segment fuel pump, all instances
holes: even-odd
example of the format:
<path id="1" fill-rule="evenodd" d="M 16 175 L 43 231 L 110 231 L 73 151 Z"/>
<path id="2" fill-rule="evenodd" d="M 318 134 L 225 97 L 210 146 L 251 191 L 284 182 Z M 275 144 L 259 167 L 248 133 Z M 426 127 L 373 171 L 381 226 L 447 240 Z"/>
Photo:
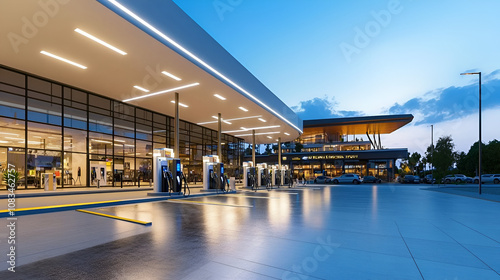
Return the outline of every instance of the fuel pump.
<path id="1" fill-rule="evenodd" d="M 284 179 L 285 183 L 284 185 L 288 185 L 290 187 L 292 184 L 291 171 L 289 170 L 285 170 L 285 175 Z"/>
<path id="2" fill-rule="evenodd" d="M 281 185 L 282 181 L 281 176 L 282 176 L 281 174 L 281 170 L 277 168 L 272 171 L 274 171 L 273 175 L 274 173 L 274 185 L 275 185 L 279 188 Z"/>
<path id="3" fill-rule="evenodd" d="M 172 175 L 167 165 L 162 165 L 161 168 L 161 192 L 168 192 L 170 191 L 170 187 L 172 183 Z"/>
<path id="4" fill-rule="evenodd" d="M 209 185 L 209 189 L 217 189 L 217 175 L 214 169 L 215 165 L 215 163 L 208 165 Z"/>
<path id="5" fill-rule="evenodd" d="M 246 180 L 246 185 L 244 186 L 254 188 L 256 187 L 256 168 L 254 167 L 247 167 L 246 170 L 245 175 L 247 179 Z"/>
<path id="6" fill-rule="evenodd" d="M 260 185 L 262 186 L 266 186 L 267 184 L 268 173 L 268 169 L 265 167 L 261 167 L 259 171 L 260 171 L 260 177 L 259 175 L 260 179 Z"/>

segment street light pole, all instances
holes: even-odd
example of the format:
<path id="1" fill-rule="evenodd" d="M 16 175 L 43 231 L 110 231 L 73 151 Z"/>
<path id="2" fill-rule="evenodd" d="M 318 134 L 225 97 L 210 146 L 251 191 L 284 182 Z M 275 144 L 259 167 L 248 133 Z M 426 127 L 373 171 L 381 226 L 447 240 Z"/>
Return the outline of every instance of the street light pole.
<path id="1" fill-rule="evenodd" d="M 433 133 L 433 125 L 431 125 L 431 167 L 433 167 L 433 154 L 434 150 Z M 433 174 L 433 168 L 431 168 L 431 177 L 432 175 L 431 183 L 433 184 L 434 179 Z"/>
<path id="2" fill-rule="evenodd" d="M 461 75 L 479 75 L 479 161 L 478 168 L 479 188 L 479 194 L 482 194 L 482 185 L 481 170 L 482 164 L 481 166 L 482 158 L 481 148 L 482 144 L 482 112 L 481 91 L 481 72 L 470 72 L 468 73 L 461 73 Z"/>

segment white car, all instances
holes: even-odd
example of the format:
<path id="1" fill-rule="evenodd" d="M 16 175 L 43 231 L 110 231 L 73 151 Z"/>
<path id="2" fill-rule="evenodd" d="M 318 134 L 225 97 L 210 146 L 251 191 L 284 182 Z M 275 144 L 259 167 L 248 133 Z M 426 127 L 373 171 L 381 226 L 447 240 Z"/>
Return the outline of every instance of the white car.
<path id="1" fill-rule="evenodd" d="M 334 183 L 332 184 L 347 183 L 359 184 L 361 181 L 359 175 L 355 174 L 344 174 L 339 177 L 336 177 L 331 180 Z"/>
<path id="2" fill-rule="evenodd" d="M 500 174 L 482 174 L 481 176 L 482 180 L 481 178 L 482 183 L 488 183 L 499 184 L 500 182 Z M 477 175 L 474 179 L 474 183 L 477 184 L 479 183 L 479 180 Z"/>

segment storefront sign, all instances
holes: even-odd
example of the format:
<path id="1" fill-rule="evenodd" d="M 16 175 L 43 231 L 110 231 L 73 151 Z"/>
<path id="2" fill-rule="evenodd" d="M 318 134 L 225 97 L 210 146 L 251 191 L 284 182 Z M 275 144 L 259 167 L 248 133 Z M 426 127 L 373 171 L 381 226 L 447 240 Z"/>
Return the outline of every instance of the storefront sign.
<path id="1" fill-rule="evenodd" d="M 340 159 L 357 159 L 358 157 L 358 155 L 311 155 L 313 156 L 308 156 L 307 159 L 312 160 L 317 160 Z"/>

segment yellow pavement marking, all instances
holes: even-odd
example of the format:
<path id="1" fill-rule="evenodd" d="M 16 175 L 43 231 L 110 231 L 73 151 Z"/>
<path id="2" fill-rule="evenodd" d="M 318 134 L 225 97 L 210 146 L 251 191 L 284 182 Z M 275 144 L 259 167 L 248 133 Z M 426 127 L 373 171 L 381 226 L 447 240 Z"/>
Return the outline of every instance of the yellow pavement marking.
<path id="1" fill-rule="evenodd" d="M 148 222 L 131 219 L 117 216 L 106 214 L 90 211 L 78 209 L 78 210 L 75 211 L 91 214 L 106 217 L 110 218 L 115 219 L 126 221 L 143 225 L 152 225 L 152 222 Z"/>
<path id="2" fill-rule="evenodd" d="M 230 197 L 242 197 L 253 198 L 270 199 L 281 199 L 278 197 L 271 197 L 255 196 L 238 195 L 217 195 L 221 197 L 223 196 Z"/>
<path id="3" fill-rule="evenodd" d="M 12 210 L 0 210 L 0 213 L 5 213 L 11 211 L 18 212 L 34 210 L 38 210 L 51 209 L 67 207 L 78 206 L 92 205 L 95 204 L 110 203 L 123 201 L 125 200 L 111 200 L 109 201 L 90 202 L 82 203 L 68 204 L 58 205 L 42 206 L 38 207 L 24 208 L 20 208 Z"/>
<path id="4" fill-rule="evenodd" d="M 223 203 L 213 202 L 194 201 L 190 200 L 180 199 L 170 199 L 165 202 L 178 203 L 192 204 L 199 205 L 210 205 L 225 206 L 238 207 L 251 208 L 254 206 L 250 205 L 240 205 Z"/>

